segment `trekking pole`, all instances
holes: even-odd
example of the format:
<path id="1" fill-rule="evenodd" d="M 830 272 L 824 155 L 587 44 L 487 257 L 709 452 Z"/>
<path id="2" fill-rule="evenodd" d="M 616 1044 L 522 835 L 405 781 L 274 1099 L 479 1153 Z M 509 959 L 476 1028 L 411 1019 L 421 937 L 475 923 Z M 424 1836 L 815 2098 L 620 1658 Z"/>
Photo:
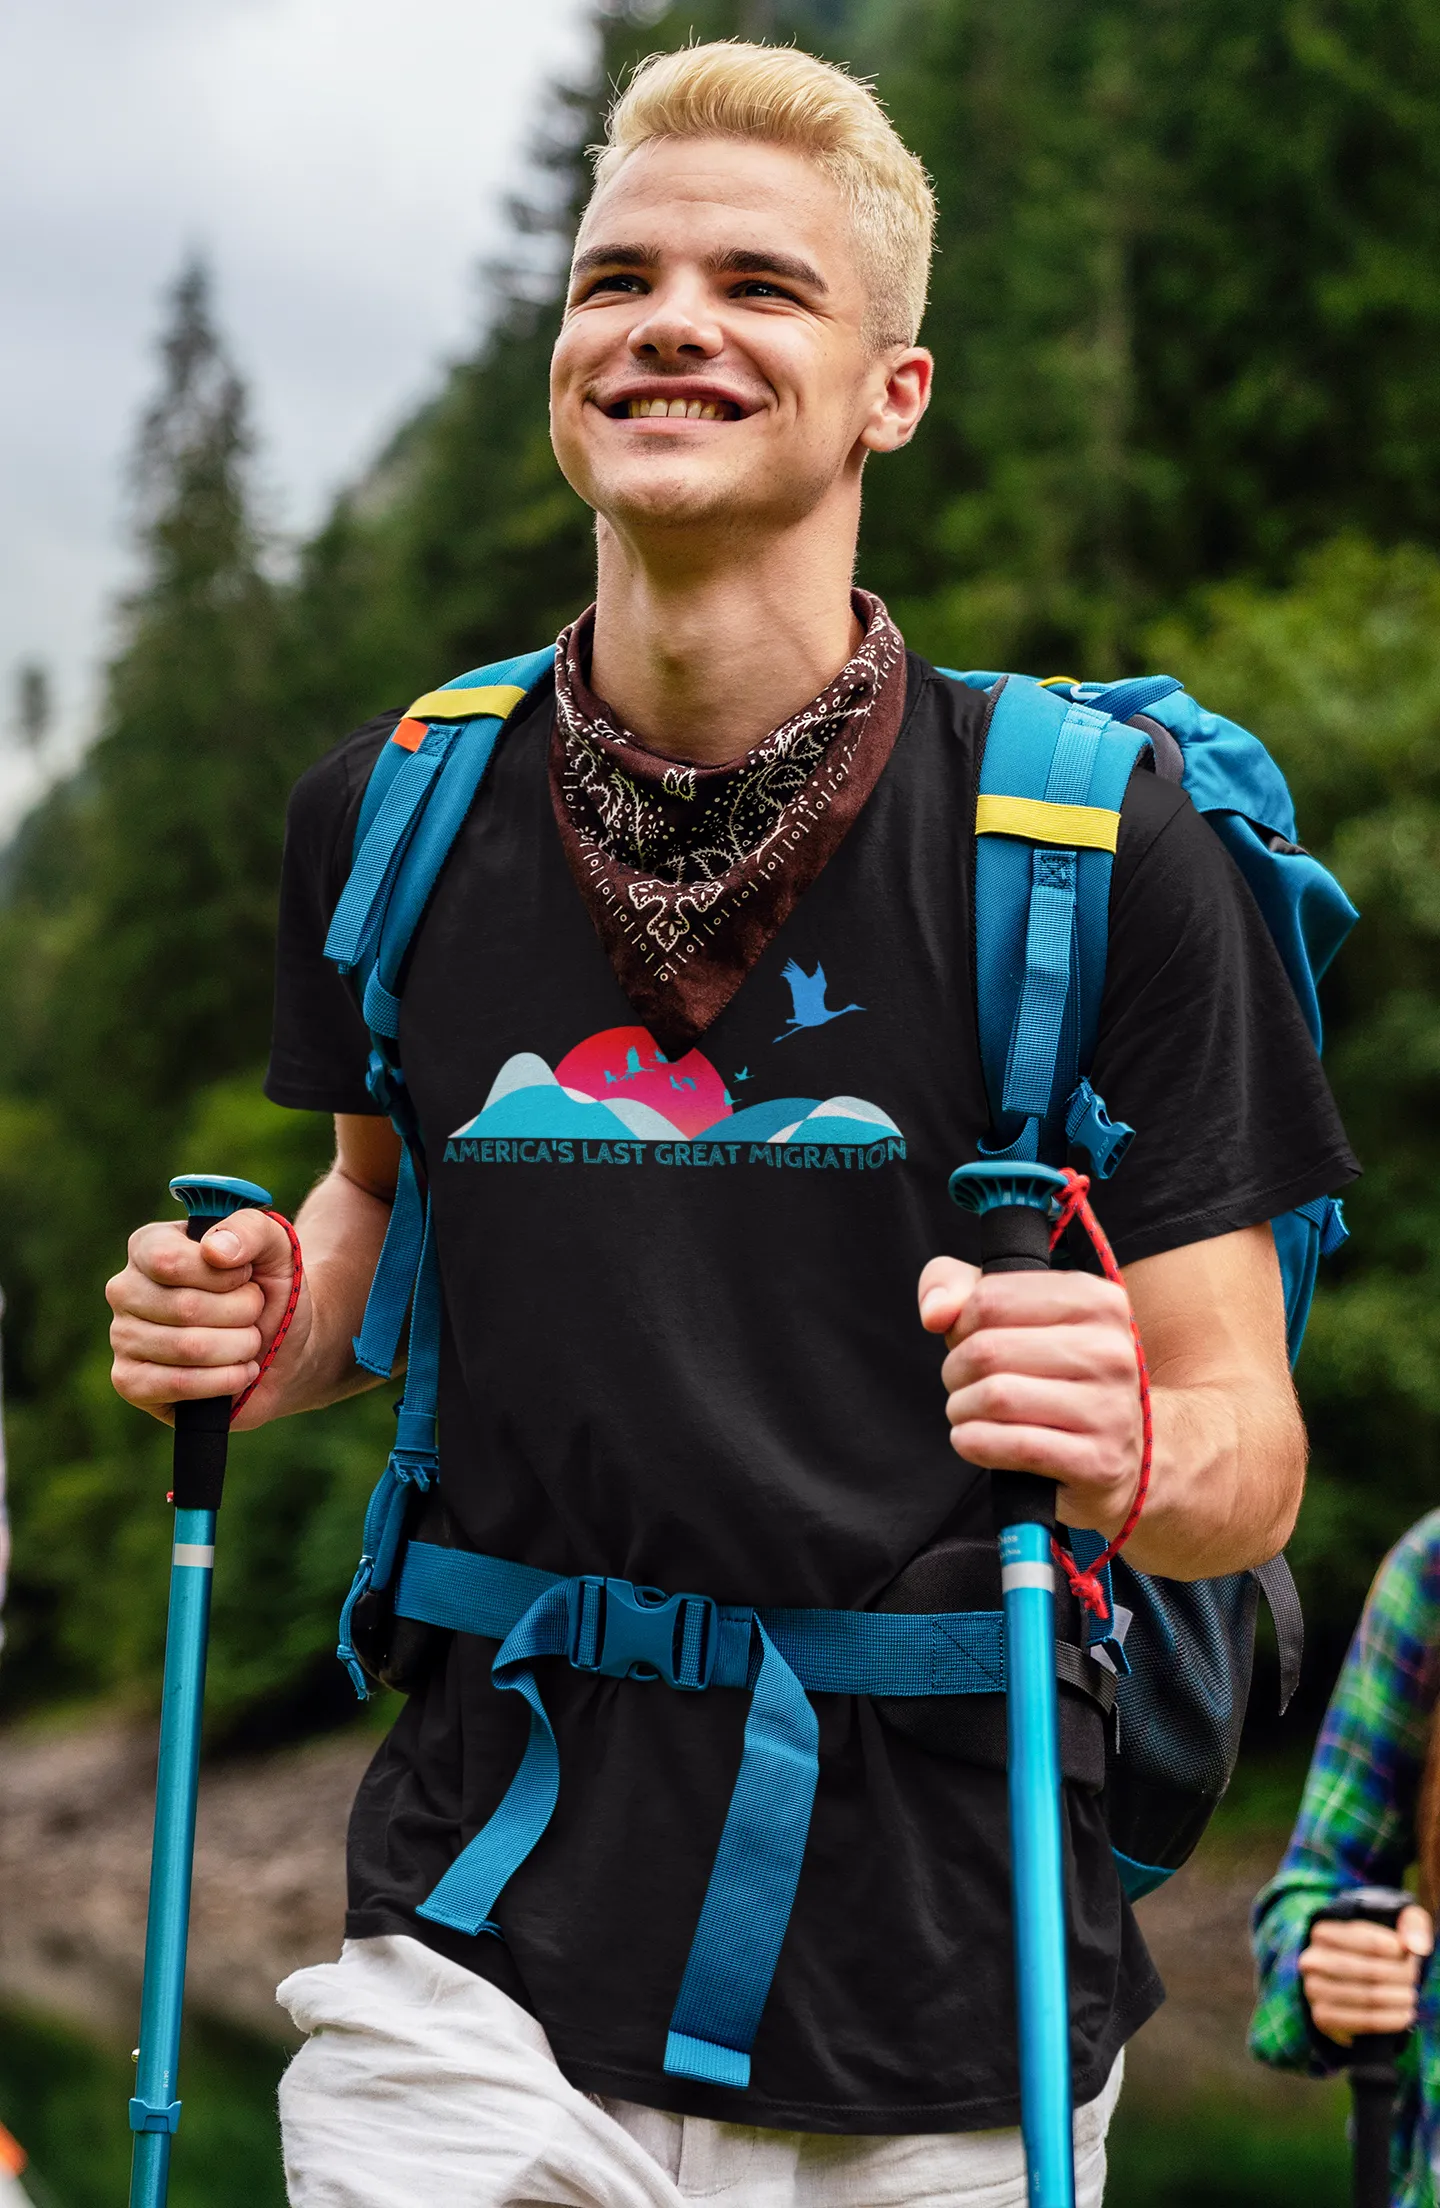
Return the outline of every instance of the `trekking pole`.
<path id="1" fill-rule="evenodd" d="M 128 2112 L 134 2139 L 129 2208 L 163 2208 L 167 2198 L 171 2144 L 182 2106 L 176 2096 L 189 1917 L 216 1519 L 222 1496 L 232 1398 L 216 1397 L 175 1404 L 172 1499 L 175 1513 L 136 2087 Z M 244 1208 L 270 1208 L 270 1194 L 247 1180 L 190 1174 L 170 1181 L 171 1192 L 188 1210 L 187 1235 L 197 1242 L 216 1221 Z"/>
<path id="2" fill-rule="evenodd" d="M 1347 2056 L 1353 2104 L 1353 2208 L 1388 2208 L 1391 2200 L 1390 2150 L 1395 2098 L 1398 2082 L 1396 2060 L 1408 2034 L 1359 2034 L 1351 2043 Z M 1414 1896 L 1400 1889 L 1363 1885 L 1340 1894 L 1312 1917 L 1311 1926 L 1324 1921 L 1370 1923 L 1394 1929 L 1402 1910 L 1413 1902 Z"/>
<path id="3" fill-rule="evenodd" d="M 1056 1520 L 1054 1480 L 1030 1473 L 993 1472 L 992 1506 L 1000 1553 L 1004 1612 L 1008 1780 L 1022 2121 L 1029 2208 L 1074 2208 L 1075 2194 L 1055 1647 L 1055 1587 L 1051 1545 Z M 953 1200 L 979 1216 L 982 1268 L 985 1273 L 1049 1270 L 1051 1228 L 1068 1187 L 1064 1174 L 1040 1164 L 981 1162 L 960 1167 L 949 1182 Z"/>

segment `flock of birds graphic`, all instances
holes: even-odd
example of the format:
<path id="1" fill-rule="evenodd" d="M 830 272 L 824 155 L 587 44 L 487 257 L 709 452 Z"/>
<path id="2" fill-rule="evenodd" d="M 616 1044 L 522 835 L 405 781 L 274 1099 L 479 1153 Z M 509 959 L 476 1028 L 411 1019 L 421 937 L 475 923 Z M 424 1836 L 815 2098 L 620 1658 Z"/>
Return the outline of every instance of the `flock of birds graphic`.
<path id="1" fill-rule="evenodd" d="M 778 1042 L 804 1030 L 820 1027 L 850 1012 L 860 1012 L 866 1008 L 854 1003 L 834 1009 L 826 1003 L 828 984 L 823 964 L 817 963 L 813 973 L 808 973 L 793 959 L 788 961 L 781 973 L 791 992 L 792 1014 L 784 1029 L 774 1040 Z M 644 1071 L 638 1050 L 632 1047 L 628 1052 L 625 1073 L 618 1076 L 607 1071 L 604 1078 L 607 1085 L 622 1083 Z M 693 1079 L 671 1072 L 670 1085 L 678 1089 L 696 1087 Z M 737 1086 L 753 1078 L 748 1066 L 737 1071 L 733 1078 Z"/>

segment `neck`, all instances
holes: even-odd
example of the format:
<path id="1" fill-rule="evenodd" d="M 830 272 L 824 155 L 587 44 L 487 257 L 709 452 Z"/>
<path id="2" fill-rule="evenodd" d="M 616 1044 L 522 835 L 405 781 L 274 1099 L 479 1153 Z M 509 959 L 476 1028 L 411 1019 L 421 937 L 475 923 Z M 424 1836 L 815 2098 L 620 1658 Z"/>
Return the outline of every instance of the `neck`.
<path id="1" fill-rule="evenodd" d="M 823 690 L 852 656 L 862 632 L 850 600 L 856 529 L 836 531 L 831 513 L 758 545 L 750 540 L 698 558 L 671 542 L 638 544 L 601 520 L 598 531 L 598 576 L 591 687 L 626 727 L 659 752 L 700 765 L 718 765 L 741 756 Z"/>

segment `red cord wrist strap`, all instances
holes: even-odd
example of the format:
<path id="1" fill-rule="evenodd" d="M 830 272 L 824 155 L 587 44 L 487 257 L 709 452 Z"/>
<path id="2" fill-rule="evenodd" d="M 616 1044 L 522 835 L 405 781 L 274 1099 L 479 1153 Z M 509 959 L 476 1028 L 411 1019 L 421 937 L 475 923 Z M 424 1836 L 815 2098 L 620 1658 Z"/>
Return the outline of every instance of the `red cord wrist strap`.
<path id="1" fill-rule="evenodd" d="M 232 1402 L 231 1423 L 250 1399 L 277 1355 L 287 1335 L 297 1308 L 303 1281 L 303 1262 L 298 1235 L 292 1223 L 277 1210 L 266 1207 L 266 1215 L 276 1220 L 286 1233 L 291 1248 L 292 1276 L 289 1298 L 276 1333 L 261 1359 L 256 1376 Z"/>
<path id="2" fill-rule="evenodd" d="M 1137 1524 L 1148 1494 L 1153 1450 L 1153 1425 L 1148 1367 L 1138 1327 L 1131 1310 L 1130 1323 L 1136 1362 L 1142 1423 L 1142 1452 L 1139 1476 L 1133 1502 L 1121 1530 L 1088 1569 L 1081 1569 L 1071 1554 L 1057 1542 L 1051 1546 L 1077 1599 L 1099 1619 L 1108 1619 L 1109 1611 L 1099 1573 L 1118 1556 Z M 1088 1202 L 1089 1178 L 1066 1168 L 1067 1191 L 1049 1243 L 1053 1252 L 1072 1220 L 1078 1219 L 1090 1239 L 1106 1279 L 1123 1289 L 1123 1277 L 1105 1233 Z"/>

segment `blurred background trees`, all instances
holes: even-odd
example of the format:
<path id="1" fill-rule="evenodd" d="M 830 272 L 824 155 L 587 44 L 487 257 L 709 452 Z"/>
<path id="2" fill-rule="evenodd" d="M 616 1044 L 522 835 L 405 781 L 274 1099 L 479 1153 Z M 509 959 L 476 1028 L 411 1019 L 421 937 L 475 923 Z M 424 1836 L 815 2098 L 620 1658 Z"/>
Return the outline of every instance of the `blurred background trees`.
<path id="1" fill-rule="evenodd" d="M 943 219 L 928 337 L 941 362 L 935 409 L 912 450 L 870 470 L 861 566 L 920 650 L 946 662 L 1104 675 L 1160 665 L 1267 738 L 1295 787 L 1303 834 L 1338 870 L 1366 915 L 1328 988 L 1330 1067 L 1368 1174 L 1349 1206 L 1355 1239 L 1321 1291 L 1301 1372 L 1317 1463 L 1295 1551 L 1318 1641 L 1317 1693 L 1386 1540 L 1436 1498 L 1440 1432 L 1440 1203 L 1432 1160 L 1440 1090 L 1440 18 L 1423 0 L 784 0 L 711 0 L 599 18 L 592 83 L 554 93 L 479 343 L 301 548 L 273 545 L 254 506 L 249 402 L 226 358 L 204 269 L 183 271 L 169 306 L 156 399 L 139 432 L 132 508 L 143 574 L 123 613 L 100 735 L 79 770 L 50 790 L 0 861 L 0 1258 L 8 1300 L 17 1559 L 4 1689 L 9 1703 L 155 1691 L 166 1563 L 154 1529 L 167 1437 L 109 1395 L 101 1288 L 130 1224 L 161 1209 L 168 1172 L 195 1163 L 255 1174 L 292 1207 L 327 1155 L 328 1129 L 263 1102 L 272 914 L 286 792 L 300 770 L 354 723 L 476 663 L 545 642 L 589 594 L 590 519 L 556 472 L 546 436 L 546 362 L 604 88 L 645 51 L 701 35 L 788 36 L 875 75 L 899 127 L 937 178 Z M 328 1652 L 365 1493 L 381 1459 L 386 1410 L 375 1400 L 246 1439 L 246 1477 L 231 1484 L 211 1701 L 222 1728 L 317 1724 L 344 1705 Z M 28 670 L 17 691 L 16 732 L 39 744 L 47 718 L 43 671 Z"/>

